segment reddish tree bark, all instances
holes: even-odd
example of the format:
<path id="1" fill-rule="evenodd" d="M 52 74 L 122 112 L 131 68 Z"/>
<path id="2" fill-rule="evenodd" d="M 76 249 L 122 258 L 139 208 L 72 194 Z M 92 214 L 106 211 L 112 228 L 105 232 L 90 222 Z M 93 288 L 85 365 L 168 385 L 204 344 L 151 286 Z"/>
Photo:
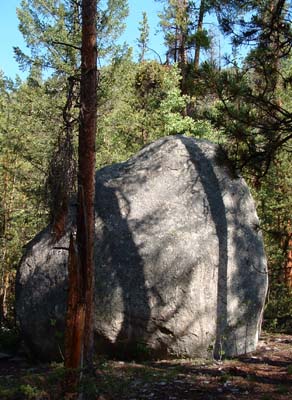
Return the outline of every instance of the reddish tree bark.
<path id="1" fill-rule="evenodd" d="M 97 100 L 97 60 L 96 37 L 96 0 L 82 0 L 82 32 L 81 65 L 80 104 L 81 104 L 79 133 L 78 154 L 78 198 L 77 221 L 77 244 L 81 270 L 82 280 L 82 300 L 86 305 L 85 316 L 84 339 L 83 354 L 85 363 L 91 363 L 93 343 L 93 318 L 94 314 L 93 310 L 94 292 L 94 219 L 95 177 L 95 168 L 96 156 L 95 152 L 96 130 Z"/>
<path id="2" fill-rule="evenodd" d="M 292 289 L 292 230 L 291 221 L 288 221 L 288 225 L 286 229 L 287 235 L 285 239 L 282 244 L 283 251 L 285 255 L 284 268 L 284 276 L 285 284 L 287 288 Z"/>
<path id="3" fill-rule="evenodd" d="M 285 274 L 285 282 L 286 286 L 290 289 L 292 289 L 292 234 L 290 234 L 288 245 L 288 247 L 285 264 L 284 266 Z"/>
<path id="4" fill-rule="evenodd" d="M 68 271 L 70 286 L 69 284 L 67 310 L 67 321 L 68 333 L 66 337 L 67 341 L 65 351 L 65 366 L 69 368 L 76 368 L 81 358 L 81 347 L 84 325 L 80 324 L 80 320 L 84 320 L 84 318 L 80 318 L 80 309 L 85 310 L 84 304 L 80 302 L 81 295 L 80 291 L 81 285 L 80 267 L 78 265 L 78 255 L 73 235 L 71 235 L 69 248 Z M 79 323 L 76 323 L 77 319 Z M 72 351 L 73 348 L 76 351 Z"/>
<path id="5" fill-rule="evenodd" d="M 65 398 L 77 392 L 80 375 L 78 368 L 82 366 L 82 359 L 85 315 L 85 303 L 81 301 L 82 297 L 81 288 L 82 288 L 81 279 L 82 279 L 79 259 L 75 241 L 72 234 L 70 238 L 68 265 L 68 279 L 69 285 L 67 307 L 66 329 L 65 342 L 65 367 L 67 370 L 65 381 Z"/>
<path id="6" fill-rule="evenodd" d="M 71 370 L 75 370 L 75 374 L 69 371 L 67 376 L 66 389 L 67 394 L 76 390 L 79 379 L 77 369 L 83 368 L 83 362 L 87 366 L 92 364 L 93 346 L 94 302 L 94 219 L 95 177 L 95 151 L 96 129 L 97 99 L 97 60 L 96 37 L 96 0 L 82 0 L 82 35 L 81 58 L 80 107 L 80 117 L 78 151 L 78 195 L 77 218 L 77 233 L 76 244 L 72 235 L 70 241 L 68 265 L 69 279 L 69 287 L 66 326 L 65 351 L 65 366 Z"/>

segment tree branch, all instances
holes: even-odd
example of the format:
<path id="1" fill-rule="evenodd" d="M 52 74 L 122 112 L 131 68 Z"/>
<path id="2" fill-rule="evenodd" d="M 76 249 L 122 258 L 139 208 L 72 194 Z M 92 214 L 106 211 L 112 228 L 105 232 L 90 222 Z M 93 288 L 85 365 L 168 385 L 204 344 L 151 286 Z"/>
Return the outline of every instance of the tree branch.
<path id="1" fill-rule="evenodd" d="M 56 45 L 60 45 L 68 47 L 70 47 L 76 50 L 81 51 L 81 47 L 79 47 L 69 43 L 67 43 L 56 41 L 51 41 L 51 44 Z"/>

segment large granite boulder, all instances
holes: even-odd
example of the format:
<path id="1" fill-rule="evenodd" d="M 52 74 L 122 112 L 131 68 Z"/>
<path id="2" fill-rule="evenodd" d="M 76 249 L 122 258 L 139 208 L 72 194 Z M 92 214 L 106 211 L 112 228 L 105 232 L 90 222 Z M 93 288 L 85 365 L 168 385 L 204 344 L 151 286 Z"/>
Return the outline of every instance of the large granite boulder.
<path id="1" fill-rule="evenodd" d="M 95 338 L 97 351 L 128 357 L 159 357 L 234 356 L 255 350 L 267 287 L 267 269 L 262 238 L 253 200 L 243 179 L 232 174 L 219 147 L 209 142 L 181 136 L 173 136 L 159 140 L 143 149 L 128 161 L 101 169 L 96 175 L 96 243 L 95 247 L 96 279 L 95 304 Z M 20 327 L 27 342 L 41 359 L 56 359 L 61 353 L 67 290 L 66 271 L 68 236 L 54 244 L 49 226 L 28 244 L 18 272 L 16 290 L 16 312 Z M 68 232 L 75 227 L 72 222 Z"/>

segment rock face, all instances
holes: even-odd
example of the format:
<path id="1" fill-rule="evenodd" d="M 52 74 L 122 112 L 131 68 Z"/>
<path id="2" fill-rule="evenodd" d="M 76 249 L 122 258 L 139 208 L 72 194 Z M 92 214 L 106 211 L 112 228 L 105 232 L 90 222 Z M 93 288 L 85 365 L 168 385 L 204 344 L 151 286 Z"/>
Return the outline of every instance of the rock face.
<path id="1" fill-rule="evenodd" d="M 146 147 L 127 162 L 103 168 L 96 175 L 96 238 L 95 255 L 96 263 L 95 338 L 98 351 L 130 357 L 136 356 L 157 357 L 235 356 L 254 350 L 257 343 L 260 322 L 267 288 L 267 268 L 262 239 L 254 204 L 246 184 L 242 178 L 234 178 L 222 161 L 223 157 L 218 147 L 208 142 L 180 136 L 172 136 L 160 140 Z M 19 323 L 24 336 L 36 355 L 43 359 L 55 359 L 60 355 L 66 305 L 66 268 L 68 237 L 64 237 L 59 243 L 53 243 L 49 226 L 29 244 L 18 271 L 16 291 L 16 310 Z"/>

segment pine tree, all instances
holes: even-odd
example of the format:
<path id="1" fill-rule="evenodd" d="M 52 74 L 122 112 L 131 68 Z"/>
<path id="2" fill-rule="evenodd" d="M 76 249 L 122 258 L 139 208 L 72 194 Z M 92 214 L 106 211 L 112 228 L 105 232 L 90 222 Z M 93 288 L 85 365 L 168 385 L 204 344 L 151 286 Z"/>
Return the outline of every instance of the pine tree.
<path id="1" fill-rule="evenodd" d="M 164 33 L 165 43 L 167 50 L 167 63 L 173 62 L 178 64 L 180 68 L 182 77 L 181 84 L 182 92 L 187 94 L 190 90 L 189 76 L 193 79 L 192 64 L 197 71 L 199 63 L 200 48 L 208 48 L 210 44 L 207 31 L 203 27 L 203 21 L 205 14 L 208 10 L 206 1 L 202 0 L 198 9 L 196 2 L 188 0 L 156 0 L 162 2 L 164 6 L 163 10 L 160 14 L 160 25 Z"/>
<path id="2" fill-rule="evenodd" d="M 193 27 L 192 23 L 190 19 L 190 14 L 188 0 L 158 0 L 164 4 L 163 11 L 159 14 L 160 20 L 160 25 L 164 34 L 165 43 L 167 50 L 167 63 L 171 62 L 178 63 L 182 65 L 186 65 L 187 51 L 187 38 Z"/>
<path id="3" fill-rule="evenodd" d="M 68 263 L 68 275 L 69 287 L 66 326 L 65 355 L 65 366 L 68 371 L 66 393 L 76 392 L 79 380 L 78 371 L 84 367 L 92 367 L 93 359 L 94 333 L 94 268 L 94 229 L 95 213 L 94 209 L 95 193 L 95 155 L 97 100 L 97 69 L 96 0 L 82 0 L 82 36 L 81 59 L 80 106 L 78 145 L 78 176 L 77 229 L 76 240 L 71 233 Z"/>
<path id="4" fill-rule="evenodd" d="M 148 22 L 147 13 L 143 11 L 142 16 L 142 20 L 139 24 L 139 29 L 140 35 L 138 41 L 137 39 L 138 45 L 138 47 L 140 51 L 139 60 L 139 62 L 143 62 L 145 58 L 145 55 L 148 49 L 149 39 L 149 26 Z"/>
<path id="5" fill-rule="evenodd" d="M 220 128 L 225 136 L 225 146 L 240 172 L 245 176 L 251 187 L 258 205 L 258 210 L 264 235 L 269 263 L 270 293 L 266 314 L 267 327 L 291 328 L 290 318 L 292 307 L 291 297 L 291 227 L 290 223 L 291 197 L 291 181 L 289 172 L 289 162 L 291 158 L 292 120 L 291 93 L 291 28 L 290 24 L 291 4 L 280 0 L 269 0 L 258 2 L 250 2 L 250 11 L 245 20 L 238 21 L 237 29 L 233 37 L 235 22 L 226 17 L 223 25 L 233 39 L 234 46 L 254 44 L 241 67 L 235 61 L 231 68 L 220 71 L 206 67 L 205 72 L 210 85 L 218 97 L 213 112 L 209 110 L 211 117 L 215 123 L 215 127 Z"/>
<path id="6" fill-rule="evenodd" d="M 203 22 L 205 11 L 205 0 L 201 0 L 200 3 L 198 18 L 197 29 L 197 36 L 202 32 L 203 26 Z M 197 43 L 195 51 L 194 63 L 194 67 L 195 71 L 197 71 L 199 67 L 200 49 L 201 47 L 199 43 Z"/>
<path id="7" fill-rule="evenodd" d="M 32 71 L 26 82 L 17 81 L 15 84 L 4 77 L 0 79 L 0 212 L 0 249 L 1 257 L 0 278 L 3 283 L 0 291 L 1 307 L 5 321 L 11 325 L 13 320 L 13 305 L 11 301 L 14 295 L 14 282 L 15 272 L 21 256 L 23 246 L 41 229 L 47 224 L 48 220 L 43 184 L 46 176 L 48 162 L 53 145 L 53 139 L 62 125 L 62 119 L 58 114 L 64 100 L 58 93 L 60 85 L 52 79 L 45 83 L 40 78 L 38 71 Z"/>
<path id="8" fill-rule="evenodd" d="M 76 150 L 74 144 L 77 133 L 79 100 L 81 33 L 81 3 L 75 0 L 23 0 L 18 11 L 20 23 L 20 28 L 31 54 L 25 54 L 19 49 L 15 49 L 18 60 L 23 67 L 37 68 L 41 71 L 47 68 L 61 81 L 62 95 L 67 97 L 61 110 L 63 117 L 63 126 L 55 139 L 55 147 L 48 170 L 46 186 L 48 201 L 56 241 L 63 235 L 65 230 L 69 199 L 76 189 Z M 106 3 L 98 0 L 97 31 L 97 43 L 99 51 L 99 57 L 104 59 L 117 51 L 115 40 L 124 27 L 123 20 L 127 14 L 128 8 L 125 0 L 112 0 Z"/>
<path id="9" fill-rule="evenodd" d="M 19 48 L 15 48 L 15 53 L 18 61 L 23 68 L 29 67 L 30 65 L 38 63 L 44 69 L 49 69 L 49 72 L 70 76 L 74 76 L 80 67 L 81 33 L 81 3 L 76 0 L 22 0 L 20 6 L 17 10 L 19 21 L 19 29 L 23 36 L 30 51 L 27 55 Z M 98 11 L 97 22 L 97 40 L 99 51 L 99 58 L 103 59 L 107 57 L 111 57 L 117 50 L 116 40 L 125 28 L 124 20 L 128 14 L 128 6 L 126 0 L 112 0 L 105 3 L 101 0 L 97 0 Z"/>
<path id="10" fill-rule="evenodd" d="M 289 55 L 290 50 L 291 27 L 286 21 L 286 15 L 288 11 L 285 6 L 285 1 L 263 1 L 255 8 L 250 21 L 243 24 L 243 30 L 240 36 L 237 32 L 235 40 L 237 45 L 253 41 L 257 44 L 248 55 L 242 68 L 236 67 L 226 70 L 209 77 L 221 102 L 219 106 L 220 112 L 217 116 L 217 126 L 223 126 L 230 139 L 231 150 L 240 168 L 251 168 L 257 176 L 256 181 L 265 175 L 280 149 L 285 147 L 292 137 L 291 132 L 291 111 L 281 100 L 280 92 L 288 85 L 292 77 L 283 75 L 282 65 Z"/>

